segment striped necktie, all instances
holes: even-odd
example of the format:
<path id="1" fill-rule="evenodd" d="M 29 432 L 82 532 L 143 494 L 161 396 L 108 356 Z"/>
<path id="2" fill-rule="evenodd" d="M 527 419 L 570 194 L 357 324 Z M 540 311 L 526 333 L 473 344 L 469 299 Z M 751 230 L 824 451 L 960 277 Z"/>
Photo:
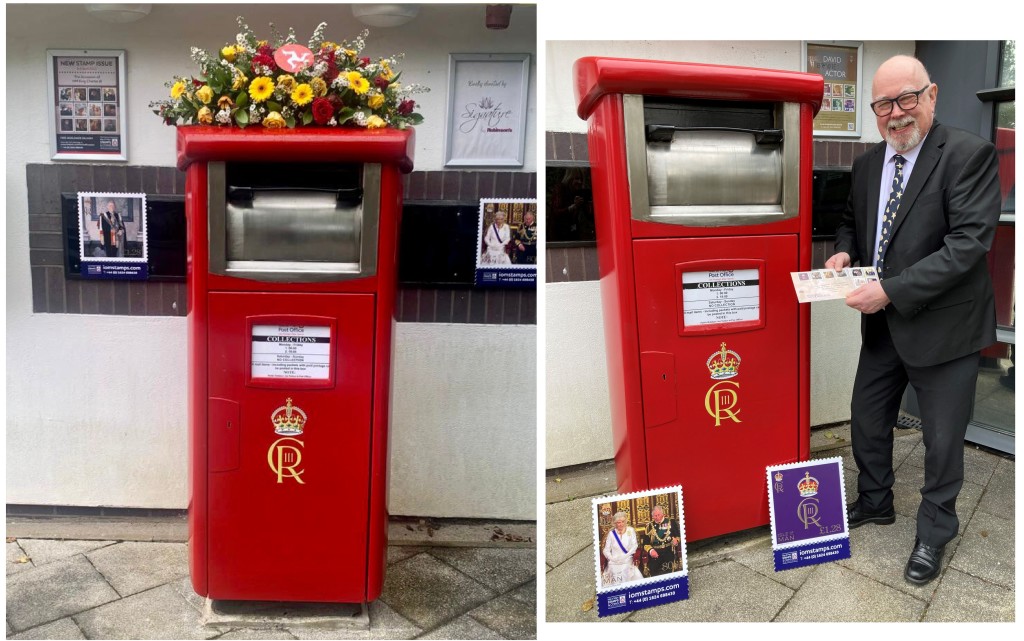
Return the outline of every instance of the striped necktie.
<path id="1" fill-rule="evenodd" d="M 880 280 L 884 270 L 884 255 L 891 239 L 893 223 L 895 219 L 902 195 L 903 171 L 905 159 L 900 155 L 895 155 L 893 159 L 895 163 L 895 170 L 890 193 L 887 200 L 878 241 L 878 256 L 875 265 Z"/>

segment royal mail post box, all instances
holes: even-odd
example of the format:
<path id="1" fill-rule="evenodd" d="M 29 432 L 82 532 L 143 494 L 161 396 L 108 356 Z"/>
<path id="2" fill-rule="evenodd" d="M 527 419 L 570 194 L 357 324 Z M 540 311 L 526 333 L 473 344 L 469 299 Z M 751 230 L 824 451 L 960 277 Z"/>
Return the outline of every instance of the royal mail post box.
<path id="1" fill-rule="evenodd" d="M 687 63 L 583 57 L 574 66 L 578 115 L 587 121 L 606 341 L 617 477 L 620 492 L 682 484 L 685 499 L 687 539 L 693 541 L 768 523 L 765 467 L 809 458 L 809 308 L 798 304 L 788 273 L 811 268 L 812 119 L 822 100 L 823 79 L 814 74 Z"/>
<path id="2" fill-rule="evenodd" d="M 413 130 L 264 130 L 188 126 L 177 129 L 178 168 L 187 171 L 189 403 L 190 407 L 190 571 L 195 592 L 212 599 L 364 603 L 380 596 L 385 569 L 389 383 L 396 276 L 396 249 L 402 190 L 400 174 L 412 170 Z"/>

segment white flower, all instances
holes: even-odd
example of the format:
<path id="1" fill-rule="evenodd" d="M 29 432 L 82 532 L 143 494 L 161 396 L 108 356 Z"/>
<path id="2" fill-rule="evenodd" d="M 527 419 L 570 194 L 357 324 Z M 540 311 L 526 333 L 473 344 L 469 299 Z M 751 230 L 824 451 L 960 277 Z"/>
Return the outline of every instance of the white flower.
<path id="1" fill-rule="evenodd" d="M 229 110 L 225 109 L 218 112 L 215 117 L 216 122 L 220 124 L 231 124 L 231 114 Z"/>
<path id="2" fill-rule="evenodd" d="M 338 124 L 336 118 L 332 116 L 330 120 L 326 124 L 330 126 L 335 126 Z"/>
<path id="3" fill-rule="evenodd" d="M 357 111 L 353 117 L 353 121 L 359 126 L 365 127 L 367 124 L 367 118 L 363 111 Z"/>

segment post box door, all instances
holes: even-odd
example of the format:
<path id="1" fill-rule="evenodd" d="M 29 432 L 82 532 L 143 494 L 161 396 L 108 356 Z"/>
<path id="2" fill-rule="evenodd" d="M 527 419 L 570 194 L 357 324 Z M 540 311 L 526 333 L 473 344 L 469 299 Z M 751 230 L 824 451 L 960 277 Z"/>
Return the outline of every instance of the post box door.
<path id="1" fill-rule="evenodd" d="M 798 334 L 798 309 L 791 289 L 789 272 L 798 270 L 797 237 L 790 235 L 722 237 L 637 240 L 633 243 L 645 440 L 650 488 L 681 484 L 685 495 L 687 539 L 694 540 L 768 523 L 765 466 L 795 461 L 798 455 L 798 366 Z"/>
<path id="2" fill-rule="evenodd" d="M 374 298 L 371 294 L 289 294 L 217 292 L 209 294 L 208 506 L 209 596 L 214 599 L 359 602 L 365 600 L 369 485 Z"/>

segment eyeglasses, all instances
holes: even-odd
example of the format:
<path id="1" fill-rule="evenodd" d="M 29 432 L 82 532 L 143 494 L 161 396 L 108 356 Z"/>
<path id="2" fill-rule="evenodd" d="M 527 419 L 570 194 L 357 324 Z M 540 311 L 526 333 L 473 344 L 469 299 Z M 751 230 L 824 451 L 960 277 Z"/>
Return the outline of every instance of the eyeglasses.
<path id="1" fill-rule="evenodd" d="M 905 111 L 911 110 L 918 105 L 920 95 L 930 87 L 930 83 L 918 91 L 904 93 L 892 99 L 882 99 L 870 104 L 872 111 L 878 116 L 887 116 L 892 112 L 894 104 L 898 104 L 901 109 Z"/>

